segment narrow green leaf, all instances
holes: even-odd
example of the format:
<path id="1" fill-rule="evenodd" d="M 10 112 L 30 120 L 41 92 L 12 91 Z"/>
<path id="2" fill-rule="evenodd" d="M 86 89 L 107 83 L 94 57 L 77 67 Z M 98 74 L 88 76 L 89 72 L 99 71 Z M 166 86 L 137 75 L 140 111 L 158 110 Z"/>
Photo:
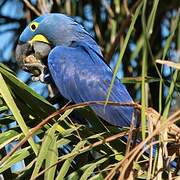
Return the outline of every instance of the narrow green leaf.
<path id="1" fill-rule="evenodd" d="M 79 180 L 80 177 L 83 172 L 94 163 L 89 163 L 83 166 L 77 170 L 73 172 L 65 178 L 68 180 Z"/>
<path id="2" fill-rule="evenodd" d="M 0 150 L 2 147 L 3 143 L 4 143 L 10 139 L 14 137 L 18 137 L 22 134 L 19 134 L 17 131 L 13 130 L 8 130 L 8 131 L 0 133 Z"/>
<path id="3" fill-rule="evenodd" d="M 102 133 L 100 133 L 92 135 L 93 136 L 88 136 L 88 138 L 86 138 L 87 140 L 92 139 L 96 139 L 96 138 L 100 139 L 98 138 L 102 139 L 103 138 L 102 135 L 106 133 L 104 132 Z"/>
<path id="4" fill-rule="evenodd" d="M 107 156 L 106 158 L 103 158 L 94 163 L 88 168 L 86 169 L 80 179 L 81 180 L 85 180 L 89 178 L 93 173 L 93 172 L 96 168 L 107 160 L 108 160 Z"/>
<path id="5" fill-rule="evenodd" d="M 12 89 L 15 94 L 15 95 L 20 102 L 22 101 L 23 102 L 22 107 L 22 109 L 25 103 L 29 108 L 31 108 L 32 109 L 34 113 L 39 114 L 40 116 L 44 115 L 43 117 L 45 117 L 51 113 L 55 111 L 55 108 L 47 101 L 41 96 L 34 91 L 24 83 L 16 78 L 12 72 L 7 71 L 7 67 L 6 69 L 3 64 L 0 63 L 0 73 L 2 73 L 3 77 L 7 83 L 10 88 Z"/>
<path id="6" fill-rule="evenodd" d="M 50 147 L 48 148 L 47 157 L 46 159 L 45 168 L 47 168 L 52 165 L 56 163 L 58 160 L 58 153 L 57 144 L 56 140 L 57 142 L 57 137 L 54 137 L 52 140 Z M 49 170 L 45 172 L 45 174 L 44 178 L 48 180 L 54 180 L 56 170 L 56 166 L 53 166 L 53 167 L 49 169 Z"/>
<path id="7" fill-rule="evenodd" d="M 12 97 L 7 85 L 6 84 L 6 83 L 3 78 L 2 74 L 0 72 L 0 84 L 1 84 L 0 88 L 0 92 L 3 97 L 4 100 L 8 106 L 15 118 L 20 127 L 25 135 L 26 136 L 29 132 L 29 130 L 24 121 L 23 117 L 22 117 L 20 112 L 14 101 L 13 97 Z M 32 137 L 28 139 L 28 141 L 30 144 L 32 148 L 36 155 L 38 151 L 38 150 L 36 145 L 33 140 Z"/>
<path id="8" fill-rule="evenodd" d="M 43 162 L 47 157 L 48 151 L 51 146 L 52 140 L 54 139 L 54 135 L 56 128 L 58 124 L 57 123 L 55 124 L 49 129 L 48 130 L 47 134 L 41 146 L 40 152 L 39 153 L 37 157 L 37 159 L 34 170 L 33 171 L 31 178 L 32 179 L 36 177 L 41 167 Z"/>
<path id="9" fill-rule="evenodd" d="M 178 70 L 176 70 L 173 75 L 173 79 L 169 89 L 168 95 L 166 99 L 165 106 L 165 108 L 163 112 L 163 119 L 165 120 L 168 116 L 169 111 L 171 103 L 172 97 L 174 90 L 175 85 L 178 74 Z"/>
<path id="10" fill-rule="evenodd" d="M 104 180 L 104 178 L 102 174 L 103 173 L 100 173 L 88 179 L 91 180 Z"/>
<path id="11" fill-rule="evenodd" d="M 62 133 L 62 136 L 65 137 L 71 136 L 73 132 L 78 130 L 80 128 L 78 127 L 73 127 L 71 128 L 70 128 L 66 130 Z"/>
<path id="12" fill-rule="evenodd" d="M 0 117 L 0 125 L 7 125 L 15 121 L 15 119 L 13 115 L 5 115 L 5 113 L 1 119 Z"/>
<path id="13" fill-rule="evenodd" d="M 0 173 L 4 172 L 6 170 L 16 163 L 21 161 L 23 160 L 31 154 L 29 150 L 30 150 L 30 147 L 25 147 L 27 148 L 21 149 L 17 151 L 0 167 Z"/>
<path id="14" fill-rule="evenodd" d="M 136 48 L 132 53 L 130 57 L 130 61 L 131 60 L 135 59 L 138 55 L 143 46 L 144 42 L 144 39 L 142 35 L 141 35 L 139 39 L 137 40 L 136 44 Z"/>
<path id="15" fill-rule="evenodd" d="M 63 147 L 65 145 L 69 144 L 71 141 L 70 140 L 65 138 L 62 138 L 56 142 L 58 147 L 61 146 L 59 147 Z"/>
<path id="16" fill-rule="evenodd" d="M 0 113 L 2 113 L 8 110 L 8 107 L 7 106 L 3 106 L 1 107 L 0 108 Z"/>
<path id="17" fill-rule="evenodd" d="M 142 20 L 143 32 L 144 39 L 146 39 L 145 44 L 143 47 L 143 52 L 142 69 L 142 77 L 141 94 L 141 102 L 142 106 L 141 111 L 141 116 L 142 132 L 142 137 L 143 141 L 145 139 L 146 131 L 146 120 L 145 111 L 147 103 L 146 100 L 148 95 L 145 82 L 145 78 L 147 75 L 147 54 L 148 56 L 147 51 L 147 32 L 146 25 L 145 14 L 147 2 L 147 0 L 144 0 L 142 16 Z"/>
<path id="18" fill-rule="evenodd" d="M 152 34 L 154 26 L 155 19 L 156 15 L 159 2 L 159 0 L 154 0 L 153 3 L 153 7 L 151 11 L 150 15 L 148 19 L 147 28 L 148 31 L 147 32 L 148 35 Z"/>
<path id="19" fill-rule="evenodd" d="M 177 12 L 177 13 L 176 17 L 174 21 L 174 25 L 172 29 L 171 33 L 167 39 L 165 45 L 163 52 L 162 60 L 164 60 L 167 54 L 168 50 L 169 49 L 173 38 L 176 30 L 178 27 L 180 16 L 180 7 Z M 162 102 L 163 92 L 162 94 L 163 86 L 163 80 L 160 81 L 159 90 L 159 111 L 161 114 L 162 110 Z M 161 69 L 161 73 L 163 69 L 162 70 L 163 66 Z"/>
<path id="20" fill-rule="evenodd" d="M 64 178 L 66 175 L 70 167 L 72 162 L 75 157 L 76 156 L 78 155 L 74 155 L 73 157 L 67 158 L 67 159 L 63 164 L 57 177 L 56 180 L 59 180 L 64 179 Z M 86 144 L 86 141 L 80 141 L 75 147 L 69 155 L 70 155 L 77 152 L 78 151 Z"/>
<path id="21" fill-rule="evenodd" d="M 106 102 L 105 104 L 106 106 L 109 99 L 113 85 L 117 74 L 121 63 L 125 52 L 126 48 L 132 32 L 134 28 L 135 23 L 139 14 L 140 14 L 141 6 L 142 8 L 142 2 L 137 8 L 134 15 L 132 19 L 132 21 L 130 25 L 129 29 L 125 38 L 125 39 L 122 49 L 120 53 L 119 58 L 114 71 L 110 86 L 108 90 L 108 95 L 107 93 Z"/>

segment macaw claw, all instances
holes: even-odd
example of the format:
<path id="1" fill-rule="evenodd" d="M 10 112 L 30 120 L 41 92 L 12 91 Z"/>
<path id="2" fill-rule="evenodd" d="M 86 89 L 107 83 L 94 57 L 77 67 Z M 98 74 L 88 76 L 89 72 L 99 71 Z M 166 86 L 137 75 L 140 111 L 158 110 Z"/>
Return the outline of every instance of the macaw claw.
<path id="1" fill-rule="evenodd" d="M 32 81 L 41 81 L 43 83 L 47 83 L 46 78 L 46 77 L 50 75 L 48 75 L 47 67 L 43 64 L 39 62 L 35 63 L 26 63 L 22 65 L 23 70 L 28 71 L 29 71 L 33 74 L 32 77 Z"/>

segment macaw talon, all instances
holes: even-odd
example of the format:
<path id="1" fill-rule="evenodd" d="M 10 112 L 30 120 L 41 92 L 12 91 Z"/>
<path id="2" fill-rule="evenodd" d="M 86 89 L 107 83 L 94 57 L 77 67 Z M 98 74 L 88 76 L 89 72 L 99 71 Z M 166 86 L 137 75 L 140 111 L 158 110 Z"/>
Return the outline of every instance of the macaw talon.
<path id="1" fill-rule="evenodd" d="M 43 83 L 48 84 L 50 83 L 50 79 L 52 79 L 48 77 L 51 75 L 48 74 L 42 73 L 38 76 L 31 75 L 33 76 L 31 76 L 32 81 L 37 82 L 35 81 L 39 81 Z"/>
<path id="2" fill-rule="evenodd" d="M 45 73 L 44 79 L 44 83 L 48 84 L 52 83 L 52 79 L 49 73 L 47 73 L 46 75 Z"/>
<path id="3" fill-rule="evenodd" d="M 45 72 L 46 66 L 38 62 L 39 63 L 27 63 L 23 64 L 23 67 L 33 73 L 34 76 L 39 76 L 40 74 Z M 36 73 L 33 72 L 36 71 Z"/>
<path id="4" fill-rule="evenodd" d="M 39 81 L 43 83 L 46 83 L 48 84 L 47 80 L 46 82 L 46 78 L 47 74 L 44 72 L 43 72 L 37 77 L 39 77 Z"/>
<path id="5" fill-rule="evenodd" d="M 44 77 L 44 75 L 42 74 L 38 75 L 40 76 L 36 76 L 32 75 L 31 77 L 32 81 L 37 82 L 35 81 L 39 81 L 43 83 L 45 82 Z"/>
<path id="6" fill-rule="evenodd" d="M 32 80 L 35 81 L 40 81 L 44 83 L 45 81 L 45 79 L 48 73 L 47 70 L 47 68 L 44 64 L 40 63 L 27 63 L 23 64 L 23 69 L 26 70 L 30 71 L 33 75 L 32 76 Z"/>

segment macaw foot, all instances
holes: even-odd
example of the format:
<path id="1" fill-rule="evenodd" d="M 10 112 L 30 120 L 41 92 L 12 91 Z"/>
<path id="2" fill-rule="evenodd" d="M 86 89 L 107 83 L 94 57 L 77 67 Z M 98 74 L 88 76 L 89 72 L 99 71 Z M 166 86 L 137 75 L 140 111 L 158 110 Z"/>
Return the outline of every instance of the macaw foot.
<path id="1" fill-rule="evenodd" d="M 32 73 L 33 74 L 32 77 L 32 81 L 41 81 L 43 83 L 48 83 L 48 78 L 49 76 L 47 68 L 45 65 L 39 62 L 35 63 L 27 63 L 23 64 L 23 69 Z"/>
<path id="2" fill-rule="evenodd" d="M 31 73 L 32 75 L 32 80 L 35 81 L 42 81 L 40 82 L 45 83 L 49 84 L 50 80 L 49 75 L 50 77 L 48 70 L 46 63 L 47 63 L 47 59 L 48 55 L 51 50 L 51 46 L 45 43 L 39 42 L 35 42 L 32 44 L 26 43 L 17 45 L 16 52 L 16 59 L 18 60 L 19 64 L 20 67 L 24 70 Z"/>

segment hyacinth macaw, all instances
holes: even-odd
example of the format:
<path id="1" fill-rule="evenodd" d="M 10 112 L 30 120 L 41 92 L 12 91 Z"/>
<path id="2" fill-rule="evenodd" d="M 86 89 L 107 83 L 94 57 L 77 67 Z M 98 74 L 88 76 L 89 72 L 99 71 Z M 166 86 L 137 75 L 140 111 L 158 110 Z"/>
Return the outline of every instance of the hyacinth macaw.
<path id="1" fill-rule="evenodd" d="M 111 69 L 105 63 L 99 47 L 95 41 L 85 29 L 71 18 L 63 14 L 55 13 L 51 13 L 40 16 L 30 23 L 21 34 L 19 40 L 19 46 L 28 43 L 40 42 L 50 44 L 52 48 L 48 56 L 47 62 L 50 73 L 60 93 L 67 99 L 77 103 L 89 101 L 105 101 L 113 74 Z M 132 107 L 124 107 L 108 105 L 104 108 L 104 105 L 92 105 L 91 107 L 96 114 L 111 124 L 122 127 L 126 126 L 130 126 L 134 110 Z M 121 84 L 120 80 L 116 77 L 109 100 L 110 101 L 125 103 L 132 103 L 133 101 L 126 89 L 124 85 Z"/>

